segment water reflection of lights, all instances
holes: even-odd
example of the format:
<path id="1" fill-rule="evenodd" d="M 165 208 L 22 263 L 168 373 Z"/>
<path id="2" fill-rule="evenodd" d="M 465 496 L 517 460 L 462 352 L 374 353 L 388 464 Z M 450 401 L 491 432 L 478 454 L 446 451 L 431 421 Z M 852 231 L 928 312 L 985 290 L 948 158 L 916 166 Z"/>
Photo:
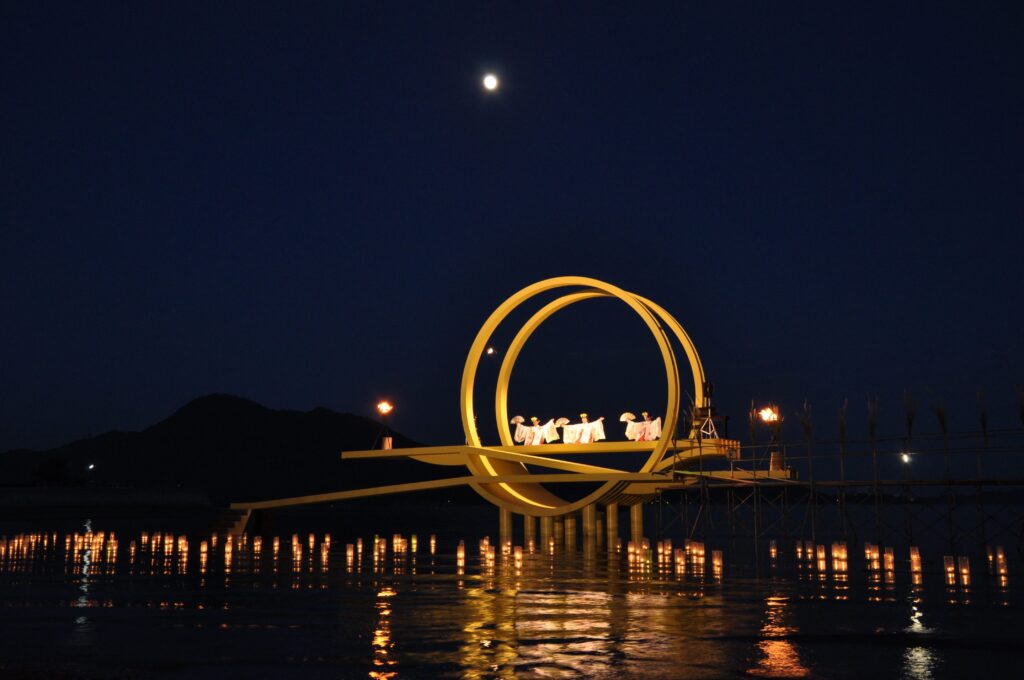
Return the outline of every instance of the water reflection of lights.
<path id="1" fill-rule="evenodd" d="M 397 661 L 393 655 L 394 643 L 391 633 L 391 620 L 392 608 L 391 599 L 396 595 L 396 591 L 388 587 L 383 587 L 377 594 L 376 608 L 378 617 L 372 640 L 373 652 L 373 669 L 369 673 L 369 677 L 377 679 L 384 679 L 397 677 Z"/>
<path id="2" fill-rule="evenodd" d="M 787 637 L 795 631 L 786 625 L 788 597 L 771 596 L 766 599 L 765 619 L 761 631 L 761 639 L 758 646 L 763 655 L 757 667 L 748 671 L 748 674 L 765 677 L 806 677 L 810 670 L 802 664 L 797 648 Z"/>
<path id="3" fill-rule="evenodd" d="M 83 543 L 80 576 L 79 590 L 81 593 L 73 605 L 75 607 L 90 607 L 94 604 L 89 597 L 91 569 L 92 564 L 93 548 L 95 545 L 95 538 L 92 533 L 91 520 L 86 520 L 84 526 L 86 533 Z M 80 616 L 76 618 L 76 624 L 86 624 L 89 620 L 84 616 Z M 102 535 L 100 539 L 102 545 Z"/>
<path id="4" fill-rule="evenodd" d="M 935 654 L 930 648 L 923 646 L 909 646 L 903 653 L 903 676 L 917 680 L 930 680 L 933 676 L 933 670 L 939 665 Z M 918 606 L 920 599 L 915 597 L 911 604 L 911 611 L 910 624 L 904 629 L 906 633 L 914 635 L 926 635 L 933 632 L 922 623 L 922 612 Z"/>

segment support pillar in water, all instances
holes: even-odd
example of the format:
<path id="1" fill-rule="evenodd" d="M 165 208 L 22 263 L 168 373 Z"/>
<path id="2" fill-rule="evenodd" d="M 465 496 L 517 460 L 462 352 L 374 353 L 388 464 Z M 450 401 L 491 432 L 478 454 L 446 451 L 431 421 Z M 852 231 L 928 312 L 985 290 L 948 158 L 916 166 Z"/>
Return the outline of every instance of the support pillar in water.
<path id="1" fill-rule="evenodd" d="M 619 513 L 619 508 L 618 503 L 609 503 L 606 507 L 606 524 L 607 538 L 606 545 L 609 552 L 615 552 L 619 537 L 618 519 Z"/>
<path id="2" fill-rule="evenodd" d="M 567 550 L 576 550 L 577 528 L 577 518 L 568 514 L 565 518 L 564 536 L 565 538 L 565 546 Z"/>
<path id="3" fill-rule="evenodd" d="M 499 551 L 503 550 L 506 546 L 511 544 L 513 528 L 512 523 L 512 511 L 504 508 L 499 508 Z"/>
<path id="4" fill-rule="evenodd" d="M 643 520 L 643 502 L 630 506 L 631 539 L 635 545 L 639 545 L 642 541 L 644 537 Z"/>
<path id="5" fill-rule="evenodd" d="M 523 515 L 523 538 L 524 548 L 527 548 L 530 544 L 532 539 L 535 550 L 538 546 L 536 544 L 536 518 L 529 515 Z"/>
<path id="6" fill-rule="evenodd" d="M 597 532 L 597 508 L 595 504 L 585 505 L 582 510 L 583 528 L 583 533 L 584 543 L 595 540 Z"/>
<path id="7" fill-rule="evenodd" d="M 556 546 L 560 546 L 564 543 L 565 537 L 565 533 L 564 516 L 559 516 L 554 518 L 554 523 L 553 521 L 554 529 L 553 537 Z"/>
<path id="8" fill-rule="evenodd" d="M 540 518 L 541 545 L 540 550 L 545 553 L 548 550 L 550 542 L 554 534 L 554 518 L 550 516 Z"/>

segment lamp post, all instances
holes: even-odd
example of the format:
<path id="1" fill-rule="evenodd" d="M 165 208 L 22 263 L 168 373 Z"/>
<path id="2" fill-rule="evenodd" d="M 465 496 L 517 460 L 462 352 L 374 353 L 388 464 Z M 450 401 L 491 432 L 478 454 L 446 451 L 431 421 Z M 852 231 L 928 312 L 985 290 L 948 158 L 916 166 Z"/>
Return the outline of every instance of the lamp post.
<path id="1" fill-rule="evenodd" d="M 386 422 L 386 416 L 394 410 L 394 406 L 386 400 L 382 400 L 375 406 L 381 418 L 382 432 L 382 449 L 387 450 L 392 449 L 392 437 L 387 429 Z"/>
<path id="2" fill-rule="evenodd" d="M 771 404 L 758 411 L 758 414 L 763 423 L 769 426 L 771 430 L 771 440 L 770 444 L 772 448 L 769 455 L 769 472 L 783 470 L 783 465 L 781 457 L 779 437 L 782 419 L 780 416 L 778 406 Z"/>

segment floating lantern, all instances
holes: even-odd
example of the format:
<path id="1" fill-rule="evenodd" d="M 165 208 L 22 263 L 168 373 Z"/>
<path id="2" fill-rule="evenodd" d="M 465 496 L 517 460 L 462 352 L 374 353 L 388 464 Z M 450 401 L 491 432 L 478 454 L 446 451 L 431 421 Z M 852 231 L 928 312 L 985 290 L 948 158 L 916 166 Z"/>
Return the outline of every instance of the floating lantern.
<path id="1" fill-rule="evenodd" d="M 954 557 L 947 555 L 943 557 L 944 570 L 947 586 L 956 586 L 956 571 Z"/>
<path id="2" fill-rule="evenodd" d="M 716 579 L 720 579 L 722 577 L 723 563 L 723 558 L 722 551 L 718 550 L 712 550 L 712 563 L 713 575 Z"/>
<path id="3" fill-rule="evenodd" d="M 960 582 L 963 587 L 968 587 L 970 584 L 970 571 L 969 558 L 966 556 L 958 556 L 958 569 L 960 578 Z"/>
<path id="4" fill-rule="evenodd" d="M 884 550 L 884 567 L 885 571 L 890 572 L 894 571 L 895 562 L 894 561 L 894 552 L 892 547 L 886 547 Z"/>
<path id="5" fill-rule="evenodd" d="M 910 570 L 912 574 L 922 574 L 922 564 L 919 549 L 916 545 L 909 548 L 910 564 Z"/>
<path id="6" fill-rule="evenodd" d="M 430 536 L 430 554 L 433 556 L 436 552 L 436 535 L 432 534 Z"/>
<path id="7" fill-rule="evenodd" d="M 1006 576 L 1008 573 L 1007 564 L 1003 547 L 997 545 L 996 550 L 995 558 L 996 564 L 996 572 L 1001 576 Z"/>

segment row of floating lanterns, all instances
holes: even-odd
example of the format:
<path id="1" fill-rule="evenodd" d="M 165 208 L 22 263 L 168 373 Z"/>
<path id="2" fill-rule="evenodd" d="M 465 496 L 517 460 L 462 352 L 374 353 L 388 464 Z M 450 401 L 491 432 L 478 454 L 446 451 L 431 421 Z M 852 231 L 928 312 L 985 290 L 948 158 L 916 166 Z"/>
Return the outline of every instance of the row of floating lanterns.
<path id="1" fill-rule="evenodd" d="M 652 564 L 655 555 L 659 568 L 674 568 L 677 573 L 702 571 L 706 563 L 706 551 L 703 542 L 687 540 L 684 548 L 674 548 L 671 539 L 658 541 L 653 553 L 648 539 L 628 542 L 627 557 L 631 567 L 640 569 Z M 87 532 L 64 535 L 63 545 L 67 561 L 77 565 L 86 560 L 98 570 L 104 563 L 112 567 L 117 560 L 120 542 L 115 532 Z M 147 551 L 150 559 L 169 558 L 164 566 L 175 563 L 180 574 L 188 567 L 189 541 L 186 536 L 157 532 L 141 532 L 138 543 L 134 540 L 129 541 L 129 559 L 133 564 L 141 551 Z M 798 540 L 794 547 L 800 568 L 805 562 L 821 574 L 827 571 L 831 553 L 831 572 L 844 576 L 850 568 L 846 542 L 832 542 L 830 552 L 824 544 Z M 11 538 L 0 537 L 0 561 L 11 562 L 31 558 L 37 551 L 55 548 L 60 544 L 57 532 L 21 534 Z M 868 542 L 864 545 L 865 569 L 872 575 L 882 574 L 889 583 L 895 571 L 895 549 Z M 947 586 L 969 587 L 971 582 L 970 558 L 965 555 L 945 555 L 943 559 L 943 572 Z M 997 577 L 999 586 L 1006 588 L 1008 571 L 1005 552 L 1002 546 L 987 547 L 987 560 L 990 573 Z M 310 532 L 303 543 L 298 534 L 291 535 L 291 554 L 296 571 L 303 558 L 304 548 L 308 548 L 311 560 L 316 553 L 317 536 Z M 397 533 L 391 536 L 391 551 L 395 557 L 416 556 L 419 546 L 417 534 L 406 537 Z M 226 570 L 230 570 L 235 551 L 249 551 L 250 537 L 246 534 L 225 537 L 223 550 Z M 501 555 L 521 566 L 525 554 L 535 554 L 536 543 L 530 538 L 525 546 L 513 546 L 509 539 L 500 544 Z M 909 549 L 909 569 L 913 583 L 920 586 L 923 570 L 919 547 L 912 545 Z M 218 548 L 219 534 L 214 533 L 200 543 L 200 568 L 205 572 L 211 552 Z M 486 536 L 479 543 L 480 556 L 486 567 L 494 564 L 498 548 Z M 346 545 L 346 562 L 349 567 L 362 558 L 363 538 Z M 373 559 L 375 563 L 387 558 L 388 540 L 374 535 Z M 328 532 L 319 541 L 320 564 L 326 569 L 331 548 L 331 536 Z M 710 555 L 713 575 L 720 576 L 723 562 L 721 551 L 713 550 Z M 264 539 L 254 535 L 251 539 L 252 557 L 260 558 Z M 465 542 L 460 541 L 457 551 L 457 566 L 465 568 Z M 777 540 L 770 540 L 769 553 L 773 565 L 779 554 Z M 281 541 L 279 537 L 272 537 L 272 547 L 275 563 L 279 556 Z M 429 538 L 430 556 L 436 555 L 437 539 L 432 533 Z M 547 543 L 548 552 L 554 553 L 556 540 L 552 536 Z M 621 552 L 621 539 L 615 546 L 617 552 Z"/>
<path id="2" fill-rule="evenodd" d="M 892 546 L 883 547 L 867 541 L 864 548 L 865 568 L 872 576 L 884 572 L 887 583 L 891 581 L 895 572 L 895 552 Z M 971 581 L 970 558 L 965 555 L 944 555 L 943 560 L 943 569 L 946 585 L 968 587 Z M 828 557 L 825 544 L 815 545 L 813 541 L 796 540 L 795 549 L 798 566 L 803 567 L 803 561 L 816 566 L 819 572 L 826 572 Z M 987 547 L 988 570 L 998 578 L 998 585 L 1005 588 L 1007 584 L 1008 569 L 1003 546 Z M 847 546 L 845 542 L 840 541 L 831 543 L 832 571 L 838 575 L 849 571 Z M 921 585 L 923 569 L 919 546 L 910 546 L 908 551 L 910 575 L 913 585 Z M 769 554 L 773 564 L 778 556 L 778 547 L 775 539 L 769 542 Z"/>

